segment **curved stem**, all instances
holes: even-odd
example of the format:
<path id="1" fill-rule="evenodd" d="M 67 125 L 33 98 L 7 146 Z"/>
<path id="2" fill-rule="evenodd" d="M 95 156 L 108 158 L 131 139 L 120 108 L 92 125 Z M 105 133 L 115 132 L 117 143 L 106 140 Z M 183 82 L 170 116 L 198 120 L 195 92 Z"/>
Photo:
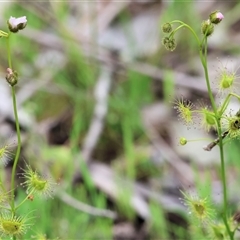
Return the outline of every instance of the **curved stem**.
<path id="1" fill-rule="evenodd" d="M 211 103 L 213 110 L 215 114 L 215 116 L 218 116 L 217 109 L 214 99 L 211 89 L 209 77 L 207 63 L 207 38 L 204 42 L 204 49 L 203 49 L 200 49 L 200 53 L 199 51 L 201 61 L 204 69 L 204 71 L 207 87 L 208 93 Z M 204 50 L 204 54 L 203 51 L 203 50 Z"/>
<path id="2" fill-rule="evenodd" d="M 171 23 L 179 23 L 183 26 L 187 28 L 191 31 L 195 38 L 199 46 L 201 45 L 200 41 L 194 30 L 188 25 L 183 22 L 178 20 L 173 20 L 175 21 L 171 21 Z M 176 29 L 177 31 L 181 26 Z M 175 33 L 175 29 L 173 32 Z"/>
<path id="3" fill-rule="evenodd" d="M 14 205 L 14 195 L 15 181 L 16 167 L 19 159 L 21 147 L 21 140 L 20 129 L 18 117 L 17 108 L 16 99 L 15 90 L 14 86 L 10 87 L 12 88 L 13 108 L 14 109 L 15 123 L 16 121 L 17 138 L 18 142 L 16 154 L 14 160 L 14 162 L 12 170 L 11 180 L 12 198 L 12 204 L 11 202 L 12 211 L 15 212 Z"/>
<path id="4" fill-rule="evenodd" d="M 233 93 L 229 93 L 227 97 L 225 99 L 219 112 L 220 116 L 223 114 L 227 107 L 230 100 L 230 97 L 234 96 L 235 97 L 240 101 L 240 96 L 236 95 L 238 94 Z"/>

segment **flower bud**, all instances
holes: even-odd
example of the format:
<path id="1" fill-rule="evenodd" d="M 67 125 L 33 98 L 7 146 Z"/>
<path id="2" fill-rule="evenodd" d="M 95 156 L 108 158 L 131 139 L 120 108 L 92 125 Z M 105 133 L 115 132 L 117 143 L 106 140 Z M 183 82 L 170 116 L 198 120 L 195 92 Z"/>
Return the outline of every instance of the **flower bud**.
<path id="1" fill-rule="evenodd" d="M 175 39 L 172 38 L 170 42 L 169 43 L 168 47 L 170 51 L 174 51 L 176 47 L 176 43 Z"/>
<path id="2" fill-rule="evenodd" d="M 26 16 L 21 17 L 17 18 L 11 16 L 7 23 L 8 23 L 8 27 L 10 31 L 14 33 L 18 32 L 18 30 L 21 30 L 25 28 L 27 24 L 27 21 Z"/>
<path id="3" fill-rule="evenodd" d="M 12 70 L 11 68 L 7 68 L 7 72 L 6 77 L 7 82 L 12 86 L 16 85 L 18 81 L 18 76 L 17 72 Z"/>
<path id="4" fill-rule="evenodd" d="M 165 37 L 162 39 L 162 43 L 164 46 L 169 43 L 170 40 L 169 37 Z"/>
<path id="5" fill-rule="evenodd" d="M 174 38 L 164 37 L 166 38 L 163 38 L 162 42 L 166 49 L 170 51 L 171 51 L 175 50 L 176 46 L 176 43 Z"/>
<path id="6" fill-rule="evenodd" d="M 163 33 L 170 33 L 172 31 L 172 27 L 170 23 L 165 23 L 164 25 L 163 23 L 162 29 Z"/>
<path id="7" fill-rule="evenodd" d="M 209 16 L 209 20 L 210 18 L 211 23 L 216 24 L 220 23 L 224 17 L 224 16 L 221 12 L 217 11 L 212 12 Z"/>
<path id="8" fill-rule="evenodd" d="M 204 35 L 208 37 L 209 36 L 213 33 L 214 29 L 214 26 L 209 19 L 207 20 L 206 20 L 202 23 L 201 30 L 203 34 Z"/>

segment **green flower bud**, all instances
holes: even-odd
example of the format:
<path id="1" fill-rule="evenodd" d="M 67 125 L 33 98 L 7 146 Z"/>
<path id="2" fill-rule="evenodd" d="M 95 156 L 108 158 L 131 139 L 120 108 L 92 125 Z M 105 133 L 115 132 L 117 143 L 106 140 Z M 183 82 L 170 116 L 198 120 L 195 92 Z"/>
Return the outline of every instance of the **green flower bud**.
<path id="1" fill-rule="evenodd" d="M 162 39 L 162 43 L 164 46 L 169 43 L 170 40 L 169 37 L 165 37 Z"/>
<path id="2" fill-rule="evenodd" d="M 168 46 L 168 47 L 170 51 L 174 51 L 176 47 L 176 43 L 175 39 L 172 38 L 169 43 Z"/>
<path id="3" fill-rule="evenodd" d="M 224 17 L 224 16 L 221 12 L 217 11 L 212 12 L 209 16 L 209 20 L 210 18 L 211 23 L 216 24 L 220 23 Z"/>
<path id="4" fill-rule="evenodd" d="M 17 72 L 12 70 L 13 69 L 7 68 L 7 72 L 6 77 L 7 82 L 12 86 L 16 85 L 18 81 L 18 76 Z"/>
<path id="5" fill-rule="evenodd" d="M 175 50 L 176 46 L 176 43 L 174 38 L 169 39 L 171 38 L 167 37 L 164 37 L 166 38 L 163 38 L 162 42 L 166 49 L 170 51 L 171 51 Z"/>
<path id="6" fill-rule="evenodd" d="M 163 33 L 170 33 L 172 30 L 172 25 L 170 23 L 166 23 L 162 25 L 162 29 Z"/>
<path id="7" fill-rule="evenodd" d="M 214 29 L 214 25 L 211 23 L 209 19 L 204 21 L 203 22 L 201 28 L 202 33 L 208 37 L 209 36 L 213 33 Z"/>

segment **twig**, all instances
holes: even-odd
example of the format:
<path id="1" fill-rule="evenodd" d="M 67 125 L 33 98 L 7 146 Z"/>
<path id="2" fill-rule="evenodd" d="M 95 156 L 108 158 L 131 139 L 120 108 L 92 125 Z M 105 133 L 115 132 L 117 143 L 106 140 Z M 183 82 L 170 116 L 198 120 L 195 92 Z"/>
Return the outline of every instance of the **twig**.
<path id="1" fill-rule="evenodd" d="M 115 17 L 125 8 L 131 3 L 127 1 L 119 1 L 116 5 L 116 2 L 109 2 L 103 9 L 97 17 L 98 27 L 98 34 L 100 34 L 105 30 L 106 30 Z"/>
<path id="2" fill-rule="evenodd" d="M 132 207 L 138 215 L 145 219 L 150 219 L 151 217 L 149 206 L 149 202 L 153 200 L 160 204 L 164 209 L 173 210 L 173 209 L 182 210 L 182 206 L 180 202 L 176 201 L 176 197 L 164 195 L 160 194 L 154 190 L 152 190 L 149 186 L 135 182 L 129 179 L 118 176 L 118 174 L 108 166 L 100 163 L 90 162 L 89 169 L 94 185 L 112 199 L 117 201 L 119 195 L 122 191 L 126 191 L 126 193 L 130 192 L 131 193 L 129 201 Z"/>
<path id="3" fill-rule="evenodd" d="M 77 200 L 66 193 L 64 192 L 59 192 L 57 196 L 64 202 L 70 206 L 80 211 L 96 216 L 105 217 L 113 219 L 115 219 L 117 218 L 117 214 L 114 212 L 110 210 L 96 208 L 88 205 Z"/>
<path id="4" fill-rule="evenodd" d="M 220 140 L 219 137 L 217 138 L 206 146 L 202 148 L 206 151 L 211 151 L 213 147 L 214 147 L 218 144 Z M 225 131 L 222 135 L 222 139 L 223 139 L 228 135 L 229 131 Z"/>
<path id="5" fill-rule="evenodd" d="M 84 161 L 89 162 L 92 153 L 95 147 L 102 132 L 104 125 L 104 120 L 108 110 L 108 97 L 110 90 L 111 85 L 114 78 L 114 74 L 116 70 L 116 66 L 112 63 L 112 60 L 113 54 L 110 54 L 109 59 L 107 65 L 102 66 L 100 75 L 95 88 L 95 94 L 96 104 L 94 110 L 93 117 L 88 132 L 84 141 L 83 146 L 81 153 L 82 157 L 83 157 Z"/>

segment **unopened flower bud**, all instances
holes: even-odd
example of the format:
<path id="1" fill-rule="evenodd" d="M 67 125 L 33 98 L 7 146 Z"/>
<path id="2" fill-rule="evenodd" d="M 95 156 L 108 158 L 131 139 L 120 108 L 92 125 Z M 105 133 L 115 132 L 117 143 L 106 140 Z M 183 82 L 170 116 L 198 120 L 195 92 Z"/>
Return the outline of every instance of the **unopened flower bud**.
<path id="1" fill-rule="evenodd" d="M 217 11 L 212 12 L 209 16 L 209 20 L 210 18 L 211 23 L 216 24 L 220 23 L 224 17 L 224 16 L 221 12 Z"/>
<path id="2" fill-rule="evenodd" d="M 213 33 L 214 29 L 214 26 L 209 19 L 207 20 L 206 20 L 202 23 L 201 30 L 203 34 L 204 35 L 208 37 L 209 36 Z"/>
<path id="3" fill-rule="evenodd" d="M 164 37 L 162 41 L 162 43 L 165 47 L 167 50 L 172 51 L 176 48 L 176 43 L 174 38 Z"/>
<path id="4" fill-rule="evenodd" d="M 162 29 L 163 33 L 170 33 L 172 31 L 172 27 L 170 23 L 165 23 L 164 25 L 163 23 Z"/>
<path id="5" fill-rule="evenodd" d="M 169 43 L 170 40 L 169 37 L 165 37 L 162 39 L 162 43 L 164 46 Z"/>
<path id="6" fill-rule="evenodd" d="M 9 30 L 14 33 L 18 32 L 20 30 L 24 29 L 26 27 L 27 23 L 27 21 L 26 16 L 21 17 L 17 18 L 11 16 L 7 23 L 8 23 Z"/>
<path id="7" fill-rule="evenodd" d="M 6 77 L 7 82 L 12 86 L 16 85 L 18 81 L 18 76 L 17 72 L 12 70 L 11 68 L 7 68 L 7 72 Z"/>

